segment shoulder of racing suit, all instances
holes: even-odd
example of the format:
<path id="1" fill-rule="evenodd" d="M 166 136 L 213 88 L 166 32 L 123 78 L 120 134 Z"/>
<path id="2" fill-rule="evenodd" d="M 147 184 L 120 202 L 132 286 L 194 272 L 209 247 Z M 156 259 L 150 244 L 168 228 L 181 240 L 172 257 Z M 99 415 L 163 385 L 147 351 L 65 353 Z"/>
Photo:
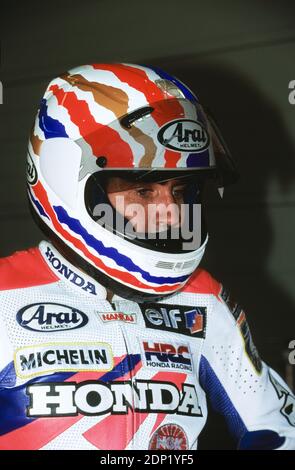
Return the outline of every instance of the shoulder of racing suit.
<path id="1" fill-rule="evenodd" d="M 181 291 L 182 292 L 201 294 L 211 294 L 217 297 L 220 293 L 222 288 L 222 284 L 215 279 L 212 275 L 202 268 L 198 268 L 193 274 L 188 282 Z"/>
<path id="2" fill-rule="evenodd" d="M 0 291 L 17 289 L 52 283 L 58 280 L 57 276 L 50 270 L 43 258 L 37 246 L 36 247 L 22 251 L 18 251 L 7 257 L 0 259 Z"/>
<path id="3" fill-rule="evenodd" d="M 59 279 L 46 263 L 38 247 L 34 247 L 27 250 L 17 251 L 11 255 L 0 259 L 0 291 L 7 290 L 12 290 L 21 288 L 25 288 L 57 282 Z M 211 294 L 217 297 L 221 291 L 222 286 L 212 275 L 202 268 L 198 268 L 192 275 L 188 282 L 180 291 L 182 293 Z"/>

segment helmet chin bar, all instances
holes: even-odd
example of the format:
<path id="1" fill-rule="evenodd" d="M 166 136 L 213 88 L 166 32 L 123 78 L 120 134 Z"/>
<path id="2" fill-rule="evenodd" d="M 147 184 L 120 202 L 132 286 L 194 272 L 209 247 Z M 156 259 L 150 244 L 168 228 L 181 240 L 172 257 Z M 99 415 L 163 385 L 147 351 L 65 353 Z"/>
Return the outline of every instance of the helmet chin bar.
<path id="1" fill-rule="evenodd" d="M 138 303 L 141 303 L 149 301 L 159 301 L 175 294 L 175 292 L 167 294 L 155 294 L 139 291 L 116 281 L 97 269 L 64 243 L 43 221 L 37 214 L 29 200 L 29 208 L 34 221 L 48 240 L 50 240 L 55 247 L 67 260 L 90 276 L 96 281 L 117 295 L 127 300 L 134 301 Z"/>

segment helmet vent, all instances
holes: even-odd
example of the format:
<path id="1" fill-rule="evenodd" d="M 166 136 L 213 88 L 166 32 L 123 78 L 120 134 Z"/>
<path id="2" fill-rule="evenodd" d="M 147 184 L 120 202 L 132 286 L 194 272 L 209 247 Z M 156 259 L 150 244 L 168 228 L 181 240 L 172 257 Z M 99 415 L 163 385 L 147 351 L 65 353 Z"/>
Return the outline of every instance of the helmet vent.
<path id="1" fill-rule="evenodd" d="M 126 128 L 131 128 L 132 124 L 136 121 L 143 118 L 144 117 L 151 114 L 154 110 L 154 108 L 148 106 L 139 109 L 123 117 L 120 121 L 121 125 Z"/>
<path id="2" fill-rule="evenodd" d="M 195 260 L 192 260 L 184 262 L 183 267 L 185 269 L 189 268 L 195 265 Z"/>
<path id="3" fill-rule="evenodd" d="M 159 261 L 156 263 L 156 267 L 162 269 L 168 269 L 173 270 L 171 269 L 178 270 L 187 269 L 195 265 L 195 260 L 190 260 L 185 262 L 180 263 L 180 262 L 175 263 L 163 261 Z"/>
<path id="4" fill-rule="evenodd" d="M 158 268 L 165 269 L 173 269 L 174 265 L 175 265 L 175 263 L 163 261 L 159 261 L 156 263 L 156 267 Z"/>

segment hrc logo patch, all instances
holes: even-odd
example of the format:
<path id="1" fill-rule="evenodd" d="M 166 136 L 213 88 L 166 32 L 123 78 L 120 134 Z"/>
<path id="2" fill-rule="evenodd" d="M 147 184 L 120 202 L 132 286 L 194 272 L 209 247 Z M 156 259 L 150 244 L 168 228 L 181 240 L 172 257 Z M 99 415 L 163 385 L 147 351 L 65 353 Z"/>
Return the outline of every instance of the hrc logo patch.
<path id="1" fill-rule="evenodd" d="M 188 344 L 167 343 L 147 341 L 143 341 L 141 347 L 144 366 L 149 369 L 168 370 L 191 373 L 193 370 L 193 364 L 192 355 Z"/>

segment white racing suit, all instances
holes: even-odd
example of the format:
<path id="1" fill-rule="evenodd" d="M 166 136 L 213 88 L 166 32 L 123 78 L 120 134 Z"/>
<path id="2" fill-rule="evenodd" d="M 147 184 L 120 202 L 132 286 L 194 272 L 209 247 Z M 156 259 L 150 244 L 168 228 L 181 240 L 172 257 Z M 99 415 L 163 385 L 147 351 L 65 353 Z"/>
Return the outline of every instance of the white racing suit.
<path id="1" fill-rule="evenodd" d="M 295 449 L 295 400 L 287 386 L 279 376 L 261 361 L 253 344 L 244 313 L 238 305 L 232 302 L 223 287 L 205 271 L 198 269 L 183 290 L 162 301 L 139 304 L 114 295 L 111 303 L 106 300 L 106 289 L 64 259 L 50 243 L 42 242 L 39 247 L 0 260 L 0 449 L 164 449 L 175 450 L 196 449 L 199 436 L 206 422 L 208 398 L 216 410 L 223 414 L 230 431 L 236 439 L 238 449 Z"/>

